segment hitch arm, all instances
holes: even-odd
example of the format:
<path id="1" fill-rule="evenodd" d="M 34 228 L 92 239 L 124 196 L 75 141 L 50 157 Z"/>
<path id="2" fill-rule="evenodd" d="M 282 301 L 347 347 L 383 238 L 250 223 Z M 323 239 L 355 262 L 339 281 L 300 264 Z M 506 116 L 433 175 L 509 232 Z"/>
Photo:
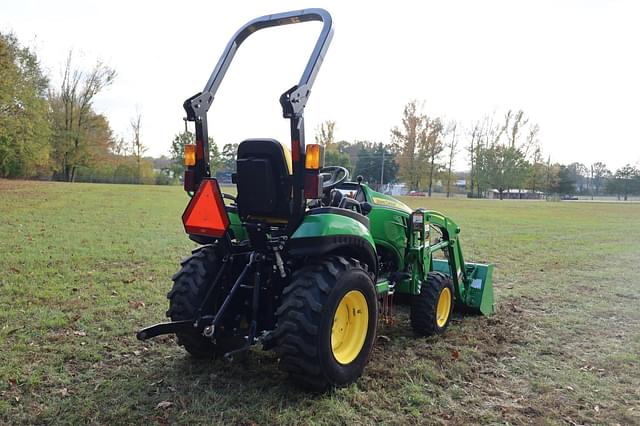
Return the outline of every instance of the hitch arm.
<path id="1" fill-rule="evenodd" d="M 144 328 L 137 332 L 136 336 L 138 340 L 146 340 L 150 338 L 165 334 L 177 333 L 182 332 L 186 332 L 194 329 L 194 319 L 185 320 L 161 323 L 160 323 Z"/>

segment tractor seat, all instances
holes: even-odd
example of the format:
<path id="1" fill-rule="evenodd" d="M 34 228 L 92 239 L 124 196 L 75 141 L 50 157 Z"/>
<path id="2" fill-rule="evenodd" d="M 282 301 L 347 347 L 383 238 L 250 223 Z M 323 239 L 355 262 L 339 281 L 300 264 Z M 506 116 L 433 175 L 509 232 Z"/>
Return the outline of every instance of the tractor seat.
<path id="1" fill-rule="evenodd" d="M 237 171 L 233 176 L 233 182 L 237 184 L 237 207 L 241 221 L 264 222 L 273 225 L 287 224 L 290 213 L 290 204 L 292 196 L 291 167 L 291 158 L 287 148 L 274 139 L 247 139 L 239 144 L 237 155 Z"/>

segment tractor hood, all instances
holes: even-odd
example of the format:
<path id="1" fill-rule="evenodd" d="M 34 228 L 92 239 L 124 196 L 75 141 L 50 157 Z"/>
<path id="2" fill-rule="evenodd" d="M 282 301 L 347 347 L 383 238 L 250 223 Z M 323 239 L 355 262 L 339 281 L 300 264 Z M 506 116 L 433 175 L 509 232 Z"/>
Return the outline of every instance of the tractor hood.
<path id="1" fill-rule="evenodd" d="M 373 204 L 377 206 L 386 207 L 397 209 L 405 212 L 410 214 L 412 213 L 412 209 L 405 204 L 401 202 L 395 198 L 391 196 L 381 193 L 369 189 L 369 195 Z"/>

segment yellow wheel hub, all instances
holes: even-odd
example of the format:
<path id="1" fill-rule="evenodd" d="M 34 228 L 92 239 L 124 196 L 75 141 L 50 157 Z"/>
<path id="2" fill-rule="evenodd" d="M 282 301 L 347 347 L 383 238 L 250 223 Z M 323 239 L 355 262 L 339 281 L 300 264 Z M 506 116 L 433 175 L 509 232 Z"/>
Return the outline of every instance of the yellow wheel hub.
<path id="1" fill-rule="evenodd" d="M 335 312 L 331 335 L 331 344 L 333 356 L 339 364 L 347 364 L 355 360 L 362 349 L 368 332 L 368 305 L 363 293 L 358 290 L 352 290 L 345 294 L 341 300 Z"/>
<path id="2" fill-rule="evenodd" d="M 441 292 L 438 299 L 436 311 L 436 322 L 439 327 L 444 327 L 448 320 L 450 314 L 452 297 L 450 289 L 446 286 Z"/>

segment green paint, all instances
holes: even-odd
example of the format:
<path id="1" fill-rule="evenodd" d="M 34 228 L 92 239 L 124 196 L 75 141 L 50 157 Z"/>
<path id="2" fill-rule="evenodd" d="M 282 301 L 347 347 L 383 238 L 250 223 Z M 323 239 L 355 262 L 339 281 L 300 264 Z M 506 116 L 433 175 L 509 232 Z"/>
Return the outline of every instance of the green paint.
<path id="1" fill-rule="evenodd" d="M 388 195 L 377 192 L 369 189 L 368 193 L 372 203 L 377 206 L 391 208 L 402 211 L 408 214 L 410 214 L 412 211 L 407 205 Z"/>
<path id="2" fill-rule="evenodd" d="M 229 212 L 228 214 L 230 221 L 230 228 L 233 232 L 236 240 L 239 242 L 248 239 L 247 234 L 245 229 L 242 225 L 239 216 L 237 212 Z"/>
<path id="3" fill-rule="evenodd" d="M 452 219 L 437 211 L 431 210 L 421 210 L 424 215 L 425 229 L 436 228 L 442 233 L 443 239 L 430 246 L 429 233 L 412 232 L 410 228 L 412 210 L 405 204 L 387 195 L 374 191 L 366 185 L 361 185 L 367 200 L 373 208 L 368 216 L 370 223 L 370 229 L 350 217 L 330 213 L 307 215 L 292 236 L 292 239 L 341 235 L 349 235 L 362 237 L 370 243 L 379 256 L 386 255 L 399 271 L 410 270 L 412 278 L 396 283 L 395 292 L 414 295 L 419 294 L 421 285 L 430 271 L 439 271 L 451 276 L 454 286 L 456 302 L 487 315 L 495 311 L 492 280 L 493 265 L 465 263 L 459 240 L 460 228 Z M 247 238 L 246 230 L 242 227 L 237 213 L 230 213 L 231 228 L 239 242 Z M 379 281 L 376 285 L 377 292 L 382 295 L 390 290 L 390 283 L 386 276 L 379 276 Z M 441 250 L 445 252 L 449 261 L 433 258 L 433 254 Z"/>
<path id="4" fill-rule="evenodd" d="M 388 280 L 384 280 L 376 283 L 376 289 L 379 295 L 380 294 L 384 294 L 388 292 L 389 290 L 389 284 L 390 284 Z"/>
<path id="5" fill-rule="evenodd" d="M 410 228 L 412 211 L 408 206 L 392 197 L 372 190 L 368 186 L 362 185 L 367 199 L 373 206 L 369 214 L 371 233 L 379 253 L 384 252 L 392 254 L 397 270 L 411 270 L 411 279 L 397 283 L 396 292 L 415 295 L 419 293 L 421 284 L 426 280 L 427 273 L 431 271 L 440 271 L 450 276 L 454 284 L 456 301 L 487 316 L 495 311 L 493 296 L 492 277 L 493 265 L 465 263 L 464 258 L 458 237 L 461 231 L 460 227 L 450 218 L 439 212 L 431 210 L 423 210 L 425 227 L 424 232 L 413 232 Z M 430 246 L 429 237 L 430 228 L 437 228 L 442 235 L 442 240 Z M 450 261 L 433 259 L 433 254 L 441 250 L 444 251 Z M 378 285 L 378 290 L 384 292 L 386 286 Z"/>
<path id="6" fill-rule="evenodd" d="M 375 244 L 369 230 L 361 223 L 356 220 L 346 216 L 328 213 L 321 214 L 307 215 L 301 224 L 291 237 L 292 239 L 341 235 L 349 235 L 362 237 L 366 240 L 375 248 Z"/>

